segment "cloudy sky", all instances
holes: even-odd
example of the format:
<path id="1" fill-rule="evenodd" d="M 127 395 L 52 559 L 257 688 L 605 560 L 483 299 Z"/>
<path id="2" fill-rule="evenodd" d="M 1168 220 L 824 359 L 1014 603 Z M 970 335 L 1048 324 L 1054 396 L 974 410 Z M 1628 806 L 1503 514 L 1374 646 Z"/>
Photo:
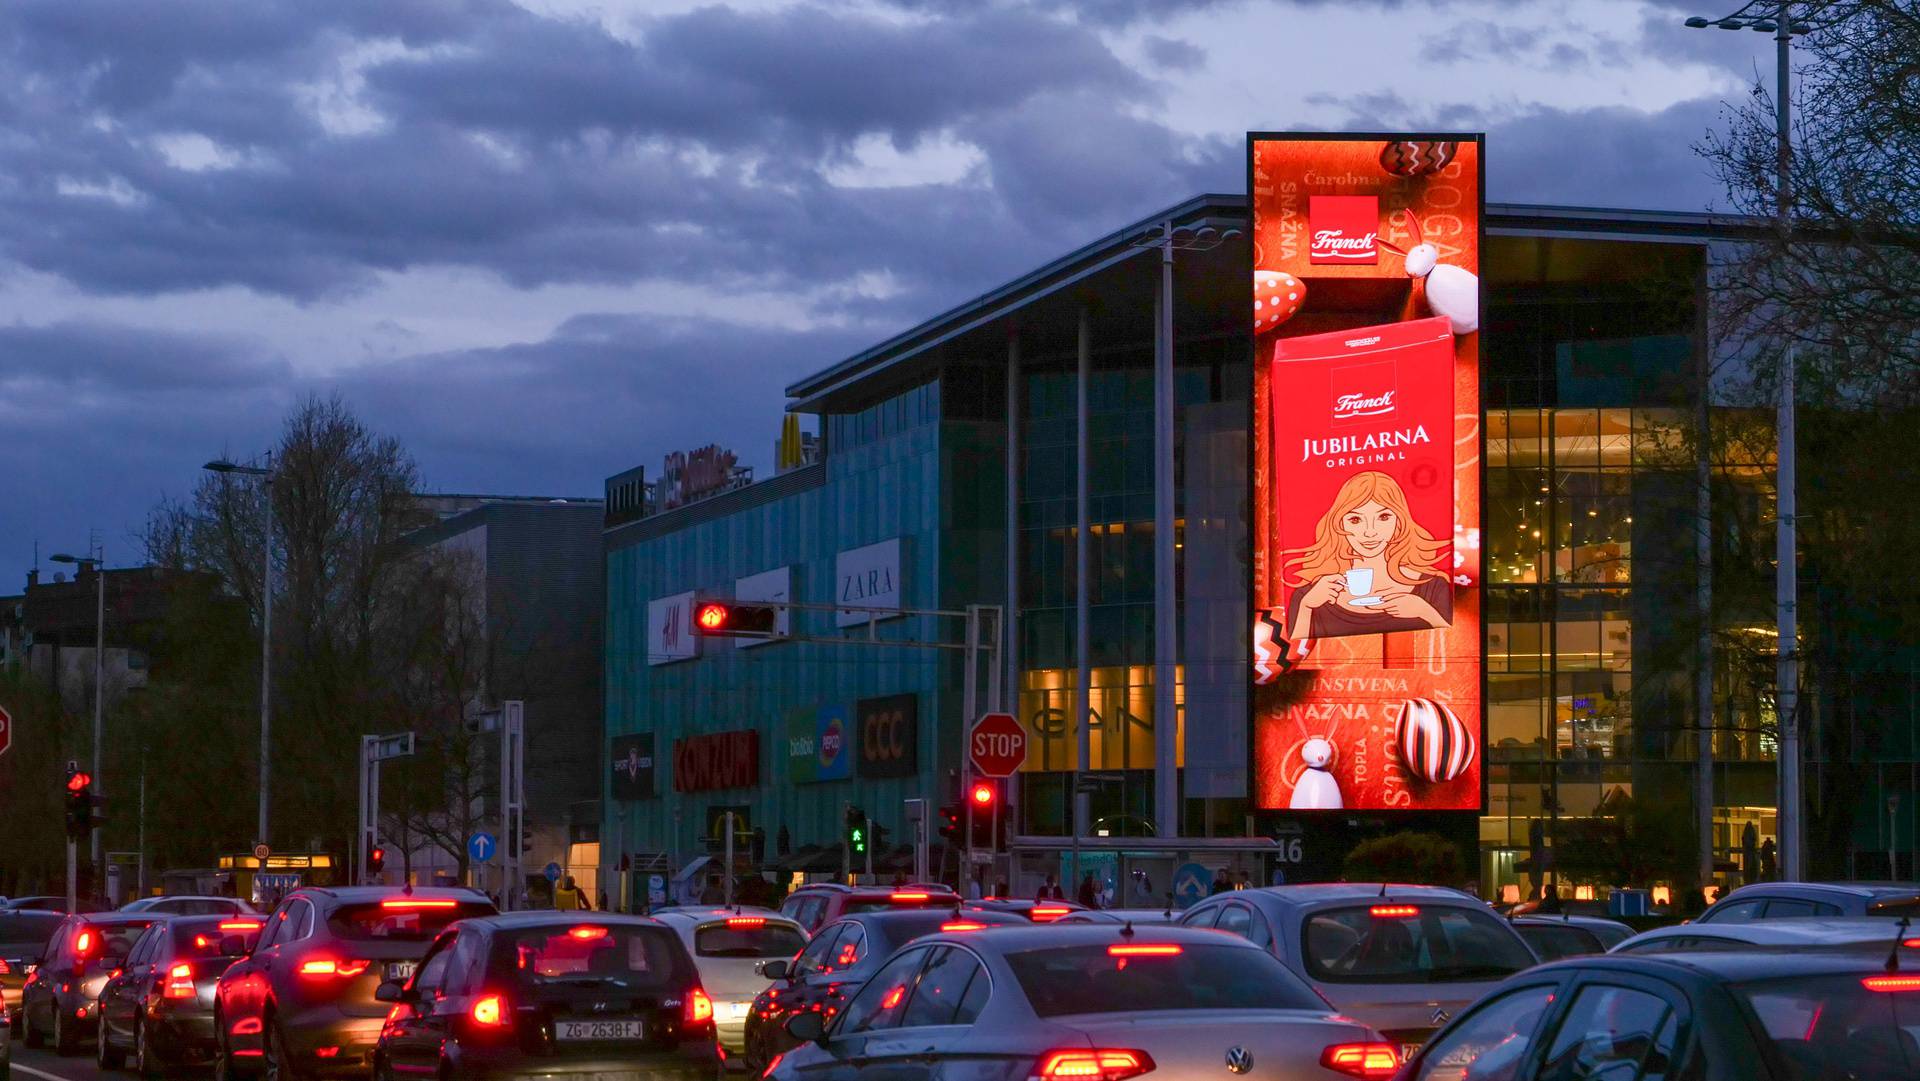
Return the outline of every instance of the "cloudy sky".
<path id="1" fill-rule="evenodd" d="M 1438 128 L 1487 130 L 1492 200 L 1698 210 L 1717 200 L 1689 147 L 1772 58 L 1763 34 L 1683 30 L 1684 0 L 851 0 L 729 0 L 7 0 L 0 26 L 0 593 L 17 586 L 33 552 L 77 548 L 97 529 L 115 566 L 136 555 L 134 536 L 157 497 L 187 492 L 206 458 L 264 449 L 290 405 L 308 391 L 341 392 L 373 425 L 406 441 L 433 490 L 595 496 L 605 475 L 716 439 L 764 466 L 788 382 L 1134 218 L 1198 192 L 1238 189 L 1246 129 Z"/>

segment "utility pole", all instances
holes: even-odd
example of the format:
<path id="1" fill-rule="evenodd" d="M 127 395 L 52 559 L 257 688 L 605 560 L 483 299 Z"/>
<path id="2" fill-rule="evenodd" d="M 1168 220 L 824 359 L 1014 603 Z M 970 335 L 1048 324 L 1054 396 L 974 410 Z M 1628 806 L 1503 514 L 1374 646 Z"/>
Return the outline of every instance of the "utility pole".
<path id="1" fill-rule="evenodd" d="M 1787 881 L 1803 880 L 1803 809 L 1798 711 L 1797 578 L 1797 530 L 1796 361 L 1794 344 L 1790 338 L 1785 344 L 1780 377 L 1777 429 L 1777 581 L 1778 689 L 1776 703 L 1780 735 L 1780 817 L 1782 878 Z M 1791 235 L 1790 46 L 1792 38 L 1791 6 L 1788 0 L 1780 0 L 1775 29 L 1777 79 L 1776 100 L 1776 179 L 1779 225 L 1783 248 Z"/>

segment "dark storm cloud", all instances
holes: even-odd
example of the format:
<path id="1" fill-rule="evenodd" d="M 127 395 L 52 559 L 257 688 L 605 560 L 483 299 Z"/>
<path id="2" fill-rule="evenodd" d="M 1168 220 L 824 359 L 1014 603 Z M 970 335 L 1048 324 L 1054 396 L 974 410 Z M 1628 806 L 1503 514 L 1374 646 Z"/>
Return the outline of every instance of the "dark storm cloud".
<path id="1" fill-rule="evenodd" d="M 1184 72 L 1198 69 L 1204 65 L 1207 53 L 1201 47 L 1189 41 L 1149 34 L 1142 40 L 1148 60 L 1163 70 Z"/>
<path id="2" fill-rule="evenodd" d="M 284 382 L 292 372 L 283 360 L 266 355 L 259 346 L 224 337 L 133 329 L 118 325 L 84 321 L 68 321 L 50 324 L 0 326 L 0 396 L 19 404 L 43 392 L 64 395 L 84 390 L 93 393 L 198 392 L 213 388 L 250 389 Z"/>

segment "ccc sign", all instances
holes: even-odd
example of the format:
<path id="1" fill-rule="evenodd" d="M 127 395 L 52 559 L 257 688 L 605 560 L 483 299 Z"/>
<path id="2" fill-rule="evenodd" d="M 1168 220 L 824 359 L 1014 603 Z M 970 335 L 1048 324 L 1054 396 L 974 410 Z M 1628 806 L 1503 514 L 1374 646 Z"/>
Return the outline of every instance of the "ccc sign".
<path id="1" fill-rule="evenodd" d="M 913 776 L 917 771 L 917 695 L 906 694 L 859 700 L 856 704 L 857 727 L 860 750 L 858 772 L 861 777 L 886 778 Z"/>

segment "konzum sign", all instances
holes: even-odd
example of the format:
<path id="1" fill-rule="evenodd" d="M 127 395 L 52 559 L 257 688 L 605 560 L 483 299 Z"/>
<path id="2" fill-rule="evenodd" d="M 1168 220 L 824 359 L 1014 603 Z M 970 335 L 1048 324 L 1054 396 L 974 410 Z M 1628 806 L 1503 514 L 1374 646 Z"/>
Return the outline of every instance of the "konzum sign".
<path id="1" fill-rule="evenodd" d="M 681 738 L 675 741 L 673 747 L 673 778 L 675 792 L 689 792 L 752 787 L 758 784 L 758 732 L 753 729 Z"/>

